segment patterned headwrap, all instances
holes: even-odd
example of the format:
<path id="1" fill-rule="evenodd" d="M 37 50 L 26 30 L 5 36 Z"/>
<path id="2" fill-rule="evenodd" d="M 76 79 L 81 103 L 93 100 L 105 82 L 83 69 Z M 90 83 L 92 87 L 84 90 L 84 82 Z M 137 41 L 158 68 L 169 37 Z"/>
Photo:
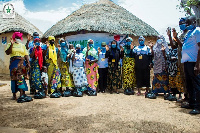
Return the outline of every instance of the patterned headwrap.
<path id="1" fill-rule="evenodd" d="M 13 41 L 16 37 L 18 37 L 22 40 L 23 40 L 23 36 L 22 38 L 23 34 L 24 33 L 18 32 L 14 32 L 12 36 Z"/>
<path id="2" fill-rule="evenodd" d="M 90 43 L 94 44 L 94 42 L 91 38 L 90 40 L 89 38 L 88 43 Z"/>

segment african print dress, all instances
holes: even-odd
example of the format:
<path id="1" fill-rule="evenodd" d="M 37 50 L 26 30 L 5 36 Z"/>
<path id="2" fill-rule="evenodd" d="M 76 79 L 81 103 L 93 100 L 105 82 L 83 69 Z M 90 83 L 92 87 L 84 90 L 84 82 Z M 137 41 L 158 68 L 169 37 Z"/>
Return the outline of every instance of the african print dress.
<path id="1" fill-rule="evenodd" d="M 107 88 L 109 91 L 113 91 L 113 90 L 117 92 L 117 89 L 121 89 L 122 87 L 122 80 L 121 69 L 120 58 L 122 58 L 124 53 L 117 49 L 112 49 L 112 48 L 110 49 L 112 50 L 106 51 L 106 56 L 104 57 L 108 58 L 108 69 Z"/>
<path id="2" fill-rule="evenodd" d="M 24 91 L 28 91 L 28 87 L 26 83 L 25 79 L 27 79 L 27 70 L 24 56 L 28 55 L 28 51 L 26 49 L 24 44 L 18 43 L 20 44 L 14 43 L 12 49 L 12 53 L 9 55 L 11 56 L 10 60 L 10 64 L 9 69 L 10 69 L 11 85 L 11 89 L 12 93 L 17 93 L 21 88 Z M 9 43 L 7 46 L 6 50 L 10 48 L 11 44 Z M 19 77 L 24 77 L 24 79 L 19 79 Z M 23 84 L 23 87 L 19 86 L 22 84 Z M 20 81 L 20 85 L 19 83 Z"/>
<path id="3" fill-rule="evenodd" d="M 123 89 L 127 89 L 130 88 L 134 89 L 135 86 L 136 88 L 136 82 L 135 67 L 135 59 L 133 58 L 133 54 L 131 54 L 131 49 L 129 48 L 130 46 L 127 47 L 125 44 L 124 51 L 123 66 L 122 65 L 123 79 Z"/>
<path id="4" fill-rule="evenodd" d="M 61 79 L 60 81 L 61 74 L 57 64 L 57 55 L 58 49 L 53 45 L 54 46 L 50 46 L 47 52 L 46 61 L 46 65 L 48 69 L 47 68 L 48 78 L 48 89 L 50 93 L 53 93 L 56 89 L 61 87 Z"/>
<path id="5" fill-rule="evenodd" d="M 59 69 L 60 67 L 61 77 L 61 83 L 62 87 L 74 87 L 74 85 L 73 78 L 71 73 L 69 73 L 69 61 L 66 61 L 67 55 L 67 49 L 65 47 L 61 47 L 60 55 L 61 63 L 58 65 L 60 65 Z"/>
<path id="6" fill-rule="evenodd" d="M 87 80 L 86 74 L 85 71 L 84 65 L 83 65 L 85 61 L 85 56 L 81 53 L 76 53 L 75 55 L 75 59 L 73 63 L 73 78 L 75 87 L 83 87 L 88 85 Z"/>
<path id="7" fill-rule="evenodd" d="M 153 69 L 154 71 L 154 75 L 152 83 L 152 92 L 156 94 L 161 93 L 168 93 L 169 91 L 169 77 L 166 69 L 166 67 L 167 69 L 166 64 L 167 66 L 166 61 L 163 55 L 163 54 L 160 49 L 163 47 L 160 45 L 159 45 L 154 49 L 153 53 L 154 51 L 154 65 Z"/>
<path id="8" fill-rule="evenodd" d="M 31 61 L 30 63 L 31 67 L 30 72 L 30 87 L 35 89 L 38 90 L 42 90 L 43 88 L 41 81 L 41 74 L 38 57 L 37 56 L 37 60 L 35 57 L 36 56 L 34 56 Z M 33 48 L 30 49 L 30 55 L 33 51 Z M 42 57 L 42 52 L 43 51 L 40 51 L 41 53 L 40 53 Z M 40 58 L 43 60 L 43 57 Z"/>
<path id="9" fill-rule="evenodd" d="M 96 89 L 98 85 L 99 74 L 98 73 L 98 67 L 99 67 L 97 63 L 90 63 L 90 62 L 86 60 L 85 62 L 86 74 L 87 78 L 88 86 L 91 90 L 96 91 Z M 88 52 L 88 56 L 86 58 L 91 60 L 95 60 L 96 58 L 98 61 L 98 56 L 97 52 L 94 48 L 90 48 L 90 50 Z M 83 49 L 83 53 L 85 57 L 86 56 L 87 47 Z"/>
<path id="10" fill-rule="evenodd" d="M 168 60 L 168 66 L 169 82 L 169 87 L 172 88 L 176 88 L 179 92 L 183 92 L 184 91 L 183 86 L 183 80 L 180 74 L 180 68 L 178 66 L 178 49 L 169 49 Z"/>

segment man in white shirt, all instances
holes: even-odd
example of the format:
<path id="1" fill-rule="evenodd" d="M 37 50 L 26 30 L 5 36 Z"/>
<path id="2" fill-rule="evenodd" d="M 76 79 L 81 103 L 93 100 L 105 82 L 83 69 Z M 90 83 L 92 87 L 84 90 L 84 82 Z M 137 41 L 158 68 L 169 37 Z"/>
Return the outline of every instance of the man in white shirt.
<path id="1" fill-rule="evenodd" d="M 200 114 L 200 73 L 200 28 L 198 27 L 196 27 L 196 19 L 194 16 L 190 16 L 186 21 L 187 30 L 189 30 L 189 31 L 186 36 L 182 47 L 182 56 L 181 63 L 184 63 L 184 69 L 186 81 L 186 87 L 189 94 L 189 106 L 185 108 L 189 108 L 194 109 L 188 113 L 193 114 Z"/>

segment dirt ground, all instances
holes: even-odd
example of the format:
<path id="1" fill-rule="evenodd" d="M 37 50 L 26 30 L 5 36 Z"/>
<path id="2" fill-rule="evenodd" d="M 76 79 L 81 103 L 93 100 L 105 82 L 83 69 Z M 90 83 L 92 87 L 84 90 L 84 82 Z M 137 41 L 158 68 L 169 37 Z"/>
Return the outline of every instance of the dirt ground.
<path id="1" fill-rule="evenodd" d="M 32 102 L 26 103 L 17 103 L 16 101 L 10 100 L 12 95 L 10 88 L 10 81 L 6 81 L 5 77 L 0 82 L 1 83 L 6 83 L 7 85 L 0 88 L 0 127 L 10 127 L 17 128 L 34 129 L 41 133 L 72 133 L 103 132 L 112 133 L 127 132 L 140 133 L 144 132 L 147 133 L 158 132 L 167 133 L 171 132 L 200 133 L 200 115 L 193 116 L 188 114 L 189 109 L 184 109 L 180 108 L 179 104 L 175 102 L 165 101 L 161 95 L 156 100 L 145 99 L 144 96 L 127 96 L 122 93 L 118 94 L 101 93 L 94 97 L 90 97 L 85 95 L 79 98 L 75 97 L 62 98 L 56 99 L 52 99 L 48 98 L 39 100 L 35 98 Z"/>

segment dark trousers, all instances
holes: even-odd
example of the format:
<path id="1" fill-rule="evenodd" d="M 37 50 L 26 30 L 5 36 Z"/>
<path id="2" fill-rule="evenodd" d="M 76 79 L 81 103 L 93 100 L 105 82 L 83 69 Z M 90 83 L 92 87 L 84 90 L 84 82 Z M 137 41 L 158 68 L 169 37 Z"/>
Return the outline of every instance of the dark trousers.
<path id="1" fill-rule="evenodd" d="M 184 70 L 185 74 L 186 84 L 187 91 L 189 95 L 189 102 L 190 106 L 196 109 L 200 109 L 200 75 L 196 76 L 194 72 L 194 68 L 196 63 L 194 62 L 185 62 L 184 65 Z"/>
<path id="2" fill-rule="evenodd" d="M 107 86 L 107 78 L 108 68 L 100 68 L 98 69 L 99 75 L 99 82 L 98 80 L 99 86 L 99 90 L 101 91 L 105 91 L 105 90 Z"/>

